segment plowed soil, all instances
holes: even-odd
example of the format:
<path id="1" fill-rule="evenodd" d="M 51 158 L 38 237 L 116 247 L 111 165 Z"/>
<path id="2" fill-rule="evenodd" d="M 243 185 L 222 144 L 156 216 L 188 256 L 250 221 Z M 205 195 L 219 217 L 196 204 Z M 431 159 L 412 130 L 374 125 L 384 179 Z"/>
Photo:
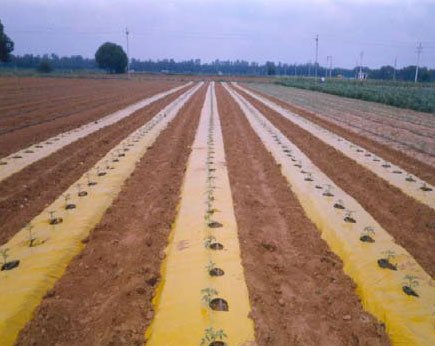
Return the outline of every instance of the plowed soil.
<path id="1" fill-rule="evenodd" d="M 218 107 L 221 116 L 226 155 L 238 227 L 243 264 L 252 306 L 252 316 L 255 322 L 257 342 L 261 345 L 388 345 L 389 341 L 382 327 L 371 316 L 364 312 L 354 290 L 354 284 L 343 272 L 341 260 L 328 250 L 328 246 L 320 237 L 320 233 L 305 215 L 270 153 L 265 148 L 250 126 L 240 109 L 220 84 L 217 88 Z"/>
<path id="2" fill-rule="evenodd" d="M 71 262 L 65 274 L 43 301 L 32 320 L 21 333 L 17 345 L 143 345 L 145 330 L 153 315 L 151 300 L 155 287 L 158 282 L 163 251 L 167 244 L 171 224 L 175 218 L 184 172 L 195 134 L 206 90 L 205 86 L 193 96 L 192 102 L 188 102 L 179 114 L 160 135 L 155 143 L 138 164 L 133 174 L 127 181 L 120 194 L 89 238 L 85 250 Z"/>
<path id="3" fill-rule="evenodd" d="M 161 81 L 115 80 L 105 80 L 46 78 L 9 78 L 1 77 L 0 82 L 0 157 L 2 157 L 33 144 L 100 118 L 133 103 L 163 91 L 168 90 L 182 84 L 178 82 Z"/>
<path id="4" fill-rule="evenodd" d="M 433 253 L 435 246 L 435 211 L 431 208 L 406 195 L 399 189 L 387 183 L 375 174 L 339 152 L 277 113 L 246 94 L 241 93 L 288 138 L 304 152 L 312 161 L 319 168 L 341 188 L 354 198 L 379 222 L 381 226 L 395 238 L 396 242 L 408 250 L 411 254 L 430 275 L 435 276 L 435 257 Z M 435 178 L 435 169 L 426 168 L 425 174 Z"/>
<path id="5" fill-rule="evenodd" d="M 390 146 L 375 140 L 371 137 L 353 132 L 348 129 L 333 122 L 325 117 L 301 107 L 283 101 L 275 97 L 256 91 L 251 88 L 251 91 L 258 93 L 285 108 L 297 114 L 302 116 L 315 123 L 374 153 L 378 156 L 399 166 L 411 173 L 432 184 L 435 185 L 435 167 L 427 163 L 435 159 L 432 155 L 425 154 L 424 158 L 419 159 L 415 152 L 408 152 L 408 155 Z M 426 137 L 430 141 L 435 142 L 434 138 Z M 396 132 L 401 131 L 400 128 L 396 128 Z M 329 111 L 325 108 L 325 112 Z M 379 130 L 382 127 L 378 126 Z"/>
<path id="6" fill-rule="evenodd" d="M 132 132 L 152 118 L 160 110 L 183 93 L 184 89 L 136 112 L 130 116 L 110 126 L 104 128 L 65 147 L 51 155 L 29 166 L 0 183 L 0 244 L 4 243 L 34 217 L 40 213 L 46 206 L 50 204 L 81 176 L 92 167 L 111 149 Z"/>

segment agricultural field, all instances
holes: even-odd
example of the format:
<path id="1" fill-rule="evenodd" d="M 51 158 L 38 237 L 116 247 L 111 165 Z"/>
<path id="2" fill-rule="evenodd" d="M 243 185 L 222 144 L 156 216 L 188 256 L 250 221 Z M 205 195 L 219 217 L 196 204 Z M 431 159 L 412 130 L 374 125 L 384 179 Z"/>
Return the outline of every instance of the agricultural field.
<path id="1" fill-rule="evenodd" d="M 280 80 L 276 83 L 286 86 L 322 92 L 324 93 L 386 104 L 397 107 L 410 109 L 435 114 L 435 83 L 420 83 L 416 84 L 408 82 L 404 82 L 368 80 L 361 81 L 359 80 L 327 79 L 322 83 L 316 82 L 314 78 L 301 78 L 286 78 Z"/>
<path id="2" fill-rule="evenodd" d="M 256 91 L 265 93 L 289 104 L 296 111 L 303 111 L 305 116 L 322 121 L 322 126 L 337 125 L 376 142 L 386 145 L 429 164 L 435 167 L 435 129 L 434 114 L 419 112 L 406 109 L 401 109 L 376 103 L 350 99 L 328 94 L 281 86 L 268 83 L 250 83 L 249 87 Z"/>
<path id="3" fill-rule="evenodd" d="M 135 76 L 130 79 L 0 77 L 0 345 L 186 345 L 217 346 L 246 345 L 430 345 L 434 343 L 435 199 L 435 132 L 432 115 L 276 85 L 269 80 L 232 79 L 180 76 Z"/>

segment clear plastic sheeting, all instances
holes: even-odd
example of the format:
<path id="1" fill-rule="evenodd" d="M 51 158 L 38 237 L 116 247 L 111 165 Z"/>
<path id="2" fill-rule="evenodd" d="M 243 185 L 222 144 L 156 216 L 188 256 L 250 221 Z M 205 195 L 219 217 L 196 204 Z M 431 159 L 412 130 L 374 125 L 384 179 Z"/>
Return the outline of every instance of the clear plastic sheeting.
<path id="1" fill-rule="evenodd" d="M 11 264 L 18 260 L 20 265 L 9 270 L 0 270 L 0 342 L 2 346 L 13 345 L 19 332 L 31 318 L 34 310 L 48 290 L 52 288 L 57 280 L 61 277 L 72 258 L 80 252 L 84 246 L 82 242 L 97 224 L 120 191 L 124 182 L 134 170 L 137 163 L 160 134 L 175 117 L 183 105 L 203 84 L 199 83 L 162 110 L 147 123 L 135 131 L 115 147 L 90 170 L 70 187 L 56 200 L 19 232 L 6 244 L 1 247 L 2 251 L 8 248 L 6 261 Z"/>
<path id="2" fill-rule="evenodd" d="M 248 316 L 250 309 L 249 298 L 241 263 L 237 228 L 225 159 L 223 142 L 213 83 L 211 83 L 207 93 L 184 179 L 179 209 L 166 251 L 167 255 L 162 268 L 162 281 L 158 288 L 154 298 L 155 314 L 153 321 L 146 333 L 147 345 L 196 345 L 209 346 L 214 342 L 223 342 L 227 345 L 255 345 L 254 328 L 252 320 Z"/>
<path id="3" fill-rule="evenodd" d="M 140 101 L 120 110 L 106 116 L 98 120 L 89 123 L 69 131 L 65 132 L 16 152 L 6 157 L 0 159 L 0 181 L 18 172 L 31 164 L 48 156 L 66 146 L 103 128 L 113 124 L 131 115 L 135 112 L 153 103 L 190 85 L 192 82 L 186 84 L 155 95 Z"/>
<path id="4" fill-rule="evenodd" d="M 294 192 L 309 218 L 314 222 L 331 249 L 343 260 L 345 273 L 351 277 L 357 285 L 357 292 L 365 308 L 385 324 L 387 333 L 394 345 L 435 345 L 435 282 L 403 247 L 396 244 L 394 240 L 359 203 L 337 186 L 317 167 L 303 153 L 254 107 L 236 92 L 224 84 L 227 89 L 239 105 L 256 133 L 281 167 L 282 173 L 288 181 L 291 189 Z"/>
<path id="5" fill-rule="evenodd" d="M 398 188 L 403 192 L 420 202 L 434 209 L 435 209 L 435 187 L 424 181 L 414 176 L 400 167 L 384 160 L 373 153 L 359 146 L 312 122 L 257 94 L 235 83 L 232 84 L 238 88 L 283 116 L 295 124 L 302 128 L 362 166 L 368 169 L 392 185 Z"/>

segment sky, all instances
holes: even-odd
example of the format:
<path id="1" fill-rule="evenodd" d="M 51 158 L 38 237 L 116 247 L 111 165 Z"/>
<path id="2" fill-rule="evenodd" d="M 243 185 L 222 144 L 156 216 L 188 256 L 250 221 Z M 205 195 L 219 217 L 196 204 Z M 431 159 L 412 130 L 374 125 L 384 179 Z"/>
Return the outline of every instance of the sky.
<path id="1" fill-rule="evenodd" d="M 125 27 L 129 29 L 130 57 L 142 60 L 172 58 L 176 60 L 199 58 L 204 62 L 240 59 L 259 62 L 271 61 L 287 63 L 315 62 L 315 36 L 319 35 L 318 62 L 326 66 L 327 56 L 332 56 L 333 66 L 352 68 L 360 63 L 373 68 L 393 64 L 397 57 L 397 67 L 417 64 L 417 42 L 421 42 L 423 47 L 420 65 L 435 68 L 435 0 L 230 0 L 176 0 L 172 1 L 156 0 L 0 0 L 0 19 L 5 27 L 5 31 L 15 43 L 15 54 L 21 55 L 27 53 L 37 54 L 54 53 L 61 56 L 78 55 L 93 57 L 98 46 L 108 40 L 126 47 Z"/>

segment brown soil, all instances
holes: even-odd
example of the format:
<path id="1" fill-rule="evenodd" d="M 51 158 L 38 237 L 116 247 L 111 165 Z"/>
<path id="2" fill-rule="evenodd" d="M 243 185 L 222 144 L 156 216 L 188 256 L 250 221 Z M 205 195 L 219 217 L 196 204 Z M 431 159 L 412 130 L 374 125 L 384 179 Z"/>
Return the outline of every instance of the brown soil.
<path id="1" fill-rule="evenodd" d="M 392 148 L 344 128 L 320 117 L 314 113 L 301 107 L 290 104 L 276 98 L 249 88 L 252 92 L 257 93 L 266 98 L 295 113 L 302 116 L 315 123 L 360 146 L 361 146 L 374 153 L 378 156 L 399 166 L 411 173 L 428 182 L 433 185 L 435 185 L 435 179 L 434 168 L 412 157 L 406 155 Z"/>
<path id="2" fill-rule="evenodd" d="M 4 243 L 22 227 L 51 203 L 82 175 L 92 167 L 111 149 L 132 132 L 154 116 L 160 110 L 179 96 L 184 91 L 179 91 L 140 110 L 115 124 L 104 128 L 67 146 L 47 157 L 34 163 L 0 183 L 0 244 Z"/>
<path id="3" fill-rule="evenodd" d="M 185 168 L 198 123 L 206 89 L 204 85 L 183 108 L 181 112 L 160 135 L 155 143 L 138 164 L 133 174 L 127 181 L 120 194 L 89 238 L 85 250 L 72 261 L 65 274 L 45 298 L 37 310 L 34 318 L 20 334 L 17 345 L 143 345 L 145 329 L 154 315 L 151 300 L 155 288 L 159 280 L 160 267 L 170 231 L 171 224 L 175 218 Z"/>
<path id="4" fill-rule="evenodd" d="M 2 157 L 33 144 L 100 118 L 138 101 L 182 84 L 171 82 L 122 81 L 110 80 L 102 81 L 63 79 L 4 78 L 0 78 L 0 157 Z"/>
<path id="5" fill-rule="evenodd" d="M 344 274 L 340 259 L 329 251 L 327 244 L 320 237 L 320 233 L 305 215 L 303 210 L 290 189 L 278 166 L 254 132 L 239 108 L 220 84 L 217 88 L 219 111 L 221 115 L 226 155 L 239 232 L 242 259 L 252 306 L 252 314 L 255 324 L 257 341 L 261 345 L 388 345 L 389 341 L 383 329 L 372 316 L 364 312 L 355 292 L 355 287 L 351 280 Z"/>
<path id="6" fill-rule="evenodd" d="M 278 129 L 307 155 L 312 161 L 319 168 L 341 188 L 359 202 L 387 232 L 391 234 L 399 244 L 409 251 L 420 264 L 432 277 L 435 273 L 435 257 L 434 253 L 435 245 L 435 211 L 431 208 L 406 195 L 399 189 L 387 183 L 375 174 L 321 141 L 317 138 L 243 92 L 242 94 L 271 121 Z M 423 173 L 435 178 L 435 170 L 427 167 Z M 396 153 L 398 157 L 396 161 L 407 160 L 403 155 Z M 416 168 L 422 171 L 422 167 Z"/>

